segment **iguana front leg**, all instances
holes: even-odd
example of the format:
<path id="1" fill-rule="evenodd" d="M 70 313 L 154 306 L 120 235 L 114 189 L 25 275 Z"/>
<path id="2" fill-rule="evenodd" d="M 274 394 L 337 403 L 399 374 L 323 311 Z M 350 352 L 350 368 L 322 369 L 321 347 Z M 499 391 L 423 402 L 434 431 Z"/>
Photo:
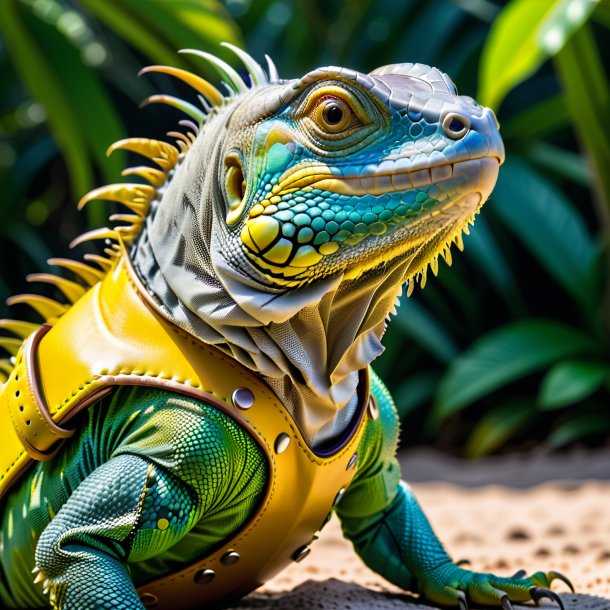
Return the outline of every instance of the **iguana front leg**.
<path id="1" fill-rule="evenodd" d="M 539 572 L 529 577 L 520 572 L 512 577 L 498 577 L 492 574 L 471 572 L 460 567 L 453 562 L 436 536 L 408 485 L 400 480 L 400 468 L 395 457 L 398 423 L 391 399 L 378 378 L 374 377 L 372 387 L 379 406 L 379 419 L 369 423 L 359 450 L 359 471 L 337 510 L 345 534 L 353 543 L 357 552 L 369 566 L 395 584 L 407 590 L 417 591 L 430 601 L 466 610 L 469 602 L 489 606 L 501 606 L 506 610 L 512 609 L 511 601 L 538 601 L 544 597 L 555 600 L 563 610 L 561 599 L 547 588 L 555 578 L 571 585 L 565 577 L 555 572 Z"/>
<path id="2" fill-rule="evenodd" d="M 124 564 L 129 554 L 133 535 L 142 516 L 141 507 L 151 466 L 142 458 L 126 455 L 114 458 L 100 467 L 81 483 L 42 534 L 37 547 L 36 556 L 37 581 L 42 582 L 53 607 L 65 610 L 93 608 L 143 608 Z"/>
<path id="3" fill-rule="evenodd" d="M 79 610 L 109 608 L 122 610 L 144 608 L 128 573 L 126 562 L 130 555 L 157 553 L 173 544 L 186 532 L 194 512 L 194 500 L 182 481 L 139 456 L 119 455 L 102 465 L 81 483 L 42 534 L 36 552 L 37 579 L 49 593 L 52 607 L 63 610 Z M 160 512 L 163 497 L 171 499 L 171 505 L 174 509 L 171 521 L 161 517 Z"/>
<path id="4" fill-rule="evenodd" d="M 41 535 L 36 552 L 37 579 L 50 593 L 52 606 L 59 610 L 84 610 L 106 608 L 122 610 L 143 609 L 126 566 L 136 565 L 145 578 L 153 573 L 142 570 L 149 560 L 155 562 L 178 543 L 194 526 L 210 518 L 225 520 L 226 526 L 223 531 L 208 533 L 206 544 L 197 550 L 203 555 L 242 524 L 263 497 L 268 473 L 265 456 L 256 444 L 238 424 L 218 410 L 188 398 L 161 391 L 133 390 L 127 395 L 119 393 L 106 410 L 105 427 L 113 433 L 103 439 L 110 444 L 108 460 L 93 471 L 78 485 Z"/>

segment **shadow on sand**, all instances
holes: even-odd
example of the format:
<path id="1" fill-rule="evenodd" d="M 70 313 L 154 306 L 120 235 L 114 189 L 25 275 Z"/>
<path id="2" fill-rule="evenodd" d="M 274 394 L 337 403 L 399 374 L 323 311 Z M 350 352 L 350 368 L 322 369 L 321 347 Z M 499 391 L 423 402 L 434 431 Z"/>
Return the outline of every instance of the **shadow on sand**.
<path id="1" fill-rule="evenodd" d="M 411 596 L 377 591 L 365 588 L 357 584 L 334 579 L 323 581 L 308 581 L 288 592 L 271 595 L 253 594 L 236 605 L 231 606 L 232 610 L 431 610 L 437 607 L 426 604 Z M 610 610 L 610 600 L 590 595 L 566 593 L 561 596 L 566 610 Z M 543 601 L 540 608 L 558 608 L 554 603 Z M 515 610 L 536 607 L 532 605 L 515 605 Z"/>

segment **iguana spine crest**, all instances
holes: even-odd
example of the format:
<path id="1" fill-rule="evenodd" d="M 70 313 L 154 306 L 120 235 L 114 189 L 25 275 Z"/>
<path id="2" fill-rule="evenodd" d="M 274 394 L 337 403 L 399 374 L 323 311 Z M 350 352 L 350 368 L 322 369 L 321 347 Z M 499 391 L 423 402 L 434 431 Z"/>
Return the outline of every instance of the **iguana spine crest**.
<path id="1" fill-rule="evenodd" d="M 189 151 L 208 115 L 217 108 L 232 102 L 234 98 L 254 88 L 279 81 L 278 71 L 270 57 L 266 56 L 269 76 L 249 54 L 229 43 L 222 43 L 242 60 L 251 82 L 247 84 L 231 66 L 212 54 L 192 49 L 185 49 L 178 52 L 195 55 L 206 60 L 217 70 L 228 90 L 225 96 L 213 85 L 200 76 L 188 71 L 170 66 L 154 65 L 141 69 L 139 76 L 151 72 L 164 73 L 179 79 L 195 90 L 203 110 L 186 101 L 170 95 L 156 94 L 145 99 L 139 107 L 155 103 L 162 103 L 181 110 L 191 119 L 178 121 L 185 131 L 170 131 L 166 134 L 175 140 L 175 144 L 159 140 L 135 137 L 118 140 L 107 149 L 107 156 L 118 149 L 141 154 L 159 167 L 145 165 L 129 167 L 121 172 L 122 177 L 137 176 L 150 184 L 124 182 L 107 185 L 94 189 L 81 198 L 77 205 L 79 211 L 93 200 L 103 200 L 122 204 L 129 210 L 129 214 L 115 213 L 108 218 L 115 226 L 93 229 L 75 238 L 70 244 L 71 249 L 89 241 L 102 240 L 104 256 L 93 254 L 84 254 L 85 262 L 62 258 L 49 259 L 47 264 L 69 271 L 74 279 L 69 279 L 53 273 L 35 273 L 27 276 L 27 282 L 40 282 L 54 286 L 68 303 L 37 294 L 19 294 L 6 299 L 8 305 L 27 304 L 47 323 L 54 324 L 90 288 L 103 279 L 113 267 L 124 246 L 130 246 L 138 236 L 153 201 L 159 200 L 164 186 L 171 177 L 175 168 Z M 14 368 L 15 358 L 22 344 L 42 324 L 10 319 L 0 319 L 0 328 L 14 336 L 0 336 L 0 348 L 8 353 L 10 357 L 0 359 L 0 385 L 6 382 Z"/>

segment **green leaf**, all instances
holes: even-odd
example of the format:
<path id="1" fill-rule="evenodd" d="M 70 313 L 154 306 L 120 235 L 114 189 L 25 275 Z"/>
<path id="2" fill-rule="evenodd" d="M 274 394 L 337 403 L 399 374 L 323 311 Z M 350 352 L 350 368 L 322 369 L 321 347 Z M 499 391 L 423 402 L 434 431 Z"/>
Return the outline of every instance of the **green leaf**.
<path id="1" fill-rule="evenodd" d="M 457 347 L 451 337 L 438 320 L 433 317 L 422 305 L 413 298 L 403 297 L 395 320 L 394 327 L 400 328 L 404 333 L 442 362 L 446 363 L 452 360 L 458 352 Z"/>
<path id="2" fill-rule="evenodd" d="M 156 62 L 188 69 L 194 61 L 187 56 L 177 54 L 179 49 L 191 47 L 196 48 L 210 48 L 215 53 L 228 53 L 218 46 L 221 41 L 231 42 L 241 45 L 239 31 L 226 11 L 219 3 L 209 0 L 204 2 L 189 0 L 149 0 L 145 2 L 137 0 L 80 0 L 97 17 L 105 23 L 127 42 L 131 44 Z"/>
<path id="3" fill-rule="evenodd" d="M 595 242 L 590 235 L 583 219 L 568 199 L 549 181 L 518 158 L 512 157 L 502 168 L 494 195 L 494 201 L 490 209 L 499 214 L 504 224 L 514 232 L 553 278 L 590 312 L 597 306 L 598 298 L 595 287 L 591 281 L 590 271 L 595 252 Z"/>
<path id="4" fill-rule="evenodd" d="M 126 155 L 122 151 L 109 157 L 104 153 L 110 144 L 126 136 L 126 132 L 96 71 L 83 63 L 80 52 L 55 26 L 30 16 L 24 21 L 36 41 L 42 55 L 48 59 L 55 78 L 65 94 L 68 105 L 67 109 L 77 122 L 79 131 L 87 142 L 81 153 L 84 160 L 93 157 L 106 182 L 116 181 L 125 165 Z M 87 206 L 90 227 L 106 224 L 106 210 L 100 206 Z M 85 194 L 75 193 L 78 198 Z"/>
<path id="5" fill-rule="evenodd" d="M 610 433 L 610 419 L 607 413 L 586 413 L 575 416 L 554 430 L 547 439 L 548 444 L 554 449 L 558 449 L 573 442 L 581 440 L 588 437 L 604 435 Z"/>
<path id="6" fill-rule="evenodd" d="M 165 36 L 176 49 L 185 48 L 212 48 L 216 54 L 222 41 L 229 42 L 243 46 L 239 31 L 233 21 L 220 3 L 212 1 L 192 0 L 173 0 L 169 2 L 165 0 L 148 0 L 143 8 L 142 0 L 122 0 L 122 4 L 130 8 L 133 13 L 146 20 L 161 34 Z"/>
<path id="7" fill-rule="evenodd" d="M 483 51 L 480 66 L 480 103 L 497 109 L 508 92 L 538 69 L 545 60 L 559 51 L 568 39 L 591 15 L 599 0 L 512 0 L 503 10 L 493 24 Z"/>
<path id="8" fill-rule="evenodd" d="M 610 377 L 610 365 L 604 362 L 575 360 L 558 363 L 549 370 L 542 382 L 540 394 L 538 402 L 541 408 L 547 410 L 561 408 L 585 399 L 601 387 Z"/>
<path id="9" fill-rule="evenodd" d="M 526 105 L 519 113 L 502 123 L 501 133 L 506 140 L 514 139 L 520 142 L 529 141 L 536 142 L 545 137 L 555 133 L 569 124 L 570 119 L 564 96 L 560 94 L 556 94 L 533 104 Z"/>
<path id="10" fill-rule="evenodd" d="M 129 10 L 116 0 L 79 0 L 80 4 L 99 20 L 104 23 L 121 38 L 139 50 L 146 56 L 156 62 L 183 68 L 187 67 L 186 63 L 177 54 L 177 49 L 170 45 L 157 34 L 149 28 L 143 14 L 146 10 L 147 3 L 141 3 L 139 14 L 133 15 Z"/>
<path id="11" fill-rule="evenodd" d="M 466 457 L 472 459 L 479 458 L 491 453 L 503 445 L 528 423 L 535 411 L 534 405 L 530 402 L 522 401 L 516 401 L 495 408 L 485 414 L 475 427 L 467 441 L 464 451 Z"/>
<path id="12" fill-rule="evenodd" d="M 53 256 L 53 252 L 42 239 L 38 232 L 34 230 L 28 225 L 21 223 L 15 223 L 8 226 L 5 234 L 7 239 L 12 241 L 16 250 L 21 250 L 34 264 L 36 268 L 43 269 L 47 268 L 47 260 Z"/>
<path id="13" fill-rule="evenodd" d="M 610 104 L 610 87 L 606 74 L 604 63 L 590 27 L 586 26 L 576 33 L 555 59 L 570 115 L 580 140 L 584 147 L 591 163 L 598 187 L 597 191 L 606 207 L 598 215 L 604 220 L 610 213 L 610 146 L 607 125 L 607 117 Z"/>
<path id="14" fill-rule="evenodd" d="M 528 319 L 512 323 L 492 331 L 480 339 L 453 361 L 440 386 L 433 412 L 434 420 L 438 422 L 498 389 L 524 376 L 545 368 L 560 360 L 582 354 L 596 353 L 597 345 L 593 340 L 578 330 L 554 321 L 542 319 Z"/>
<path id="15" fill-rule="evenodd" d="M 524 157 L 532 161 L 541 168 L 573 181 L 578 184 L 587 188 L 591 187 L 593 178 L 590 166 L 581 154 L 543 142 L 538 142 L 528 150 Z"/>
<path id="16" fill-rule="evenodd" d="M 478 266 L 500 293 L 507 299 L 513 299 L 517 291 L 515 278 L 502 252 L 498 247 L 485 218 L 481 216 L 477 218 L 475 230 L 469 235 L 464 237 L 465 255 L 469 257 L 476 266 Z"/>
<path id="17" fill-rule="evenodd" d="M 439 382 L 439 377 L 438 373 L 432 372 L 421 372 L 414 375 L 410 378 L 400 383 L 397 389 L 394 393 L 394 400 L 396 404 L 400 419 L 402 420 L 418 408 L 428 403 L 431 403 L 435 392 Z"/>
<path id="18" fill-rule="evenodd" d="M 69 170 L 72 188 L 75 194 L 84 193 L 92 187 L 92 173 L 86 153 L 86 145 L 78 122 L 70 110 L 69 100 L 48 61 L 29 32 L 24 26 L 15 2 L 9 1 L 0 1 L 0 30 L 20 77 L 32 94 L 45 108 L 49 127 L 63 155 Z"/>

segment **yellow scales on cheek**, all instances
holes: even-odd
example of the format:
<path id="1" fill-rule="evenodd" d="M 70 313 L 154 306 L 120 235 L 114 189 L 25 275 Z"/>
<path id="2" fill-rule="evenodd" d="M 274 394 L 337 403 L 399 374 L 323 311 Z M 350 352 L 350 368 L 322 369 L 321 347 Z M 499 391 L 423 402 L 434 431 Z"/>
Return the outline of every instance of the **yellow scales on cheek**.
<path id="1" fill-rule="evenodd" d="M 258 266 L 271 272 L 289 278 L 301 275 L 321 261 L 323 257 L 335 253 L 339 248 L 339 243 L 331 241 L 321 244 L 316 249 L 312 245 L 299 243 L 280 235 L 281 227 L 280 222 L 269 215 L 277 211 L 277 205 L 282 201 L 282 197 L 300 191 L 307 193 L 312 191 L 318 181 L 332 177 L 331 169 L 321 163 L 287 169 L 278 179 L 277 183 L 272 186 L 267 197 L 255 203 L 250 210 L 241 231 L 241 239 L 246 247 L 246 253 Z M 259 154 L 268 159 L 273 148 L 293 142 L 293 135 L 279 128 L 274 128 L 267 136 L 264 147 Z M 299 283 L 287 281 L 287 286 Z M 243 206 L 247 201 L 247 195 L 243 200 Z"/>

